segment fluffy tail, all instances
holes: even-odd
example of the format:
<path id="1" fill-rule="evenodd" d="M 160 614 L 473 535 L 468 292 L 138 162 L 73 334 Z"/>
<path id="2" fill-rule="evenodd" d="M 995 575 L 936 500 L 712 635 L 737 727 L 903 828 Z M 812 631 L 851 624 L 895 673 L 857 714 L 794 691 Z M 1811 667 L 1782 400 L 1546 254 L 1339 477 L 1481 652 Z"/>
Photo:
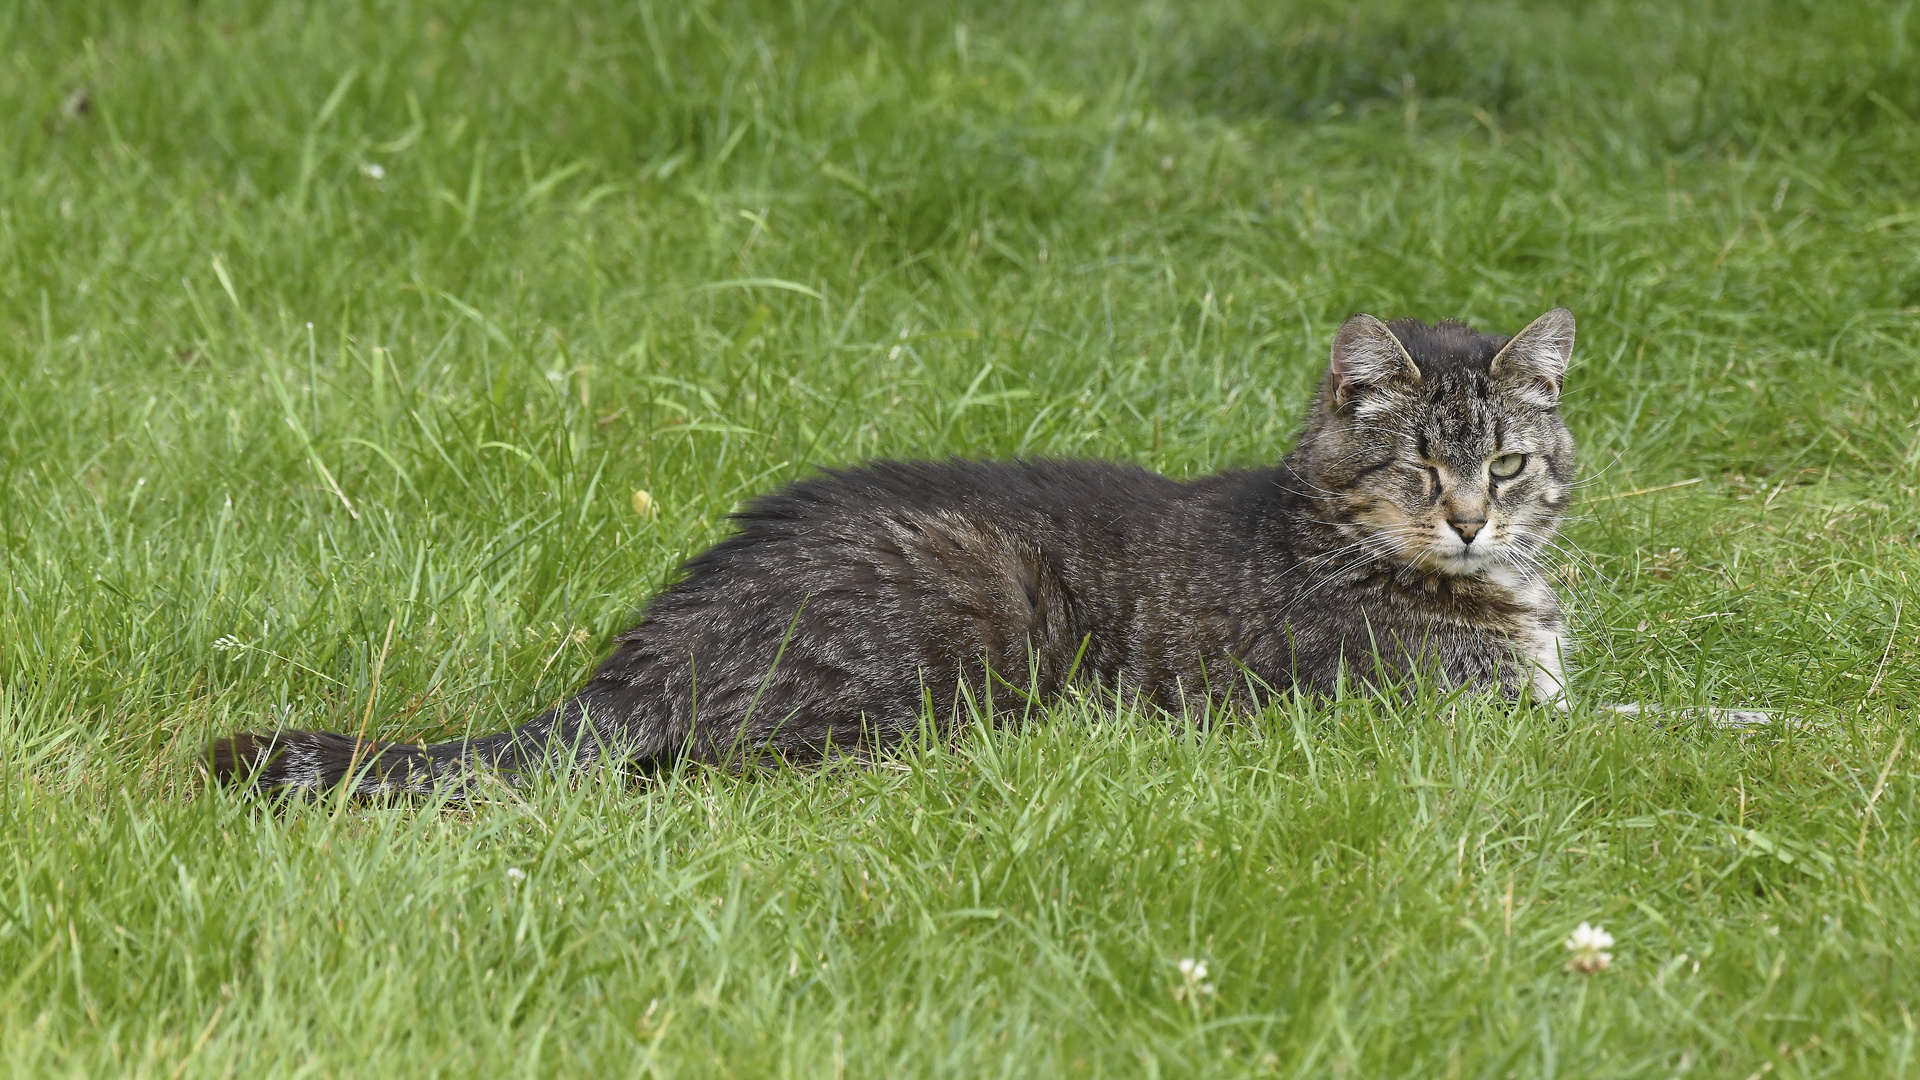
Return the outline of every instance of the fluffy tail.
<path id="1" fill-rule="evenodd" d="M 635 687 L 626 680 L 595 678 L 576 696 L 514 730 L 481 738 L 436 744 L 379 743 L 338 733 L 287 730 L 271 733 L 242 733 L 214 742 L 210 752 L 211 774 L 217 783 L 248 786 L 264 794 L 316 793 L 349 783 L 354 794 L 364 796 L 422 794 L 445 787 L 466 788 L 478 776 L 498 769 L 510 778 L 548 769 L 575 773 L 603 759 L 639 765 L 665 757 L 669 743 L 650 726 L 639 729 L 654 735 L 638 739 L 633 723 L 608 721 L 604 718 L 633 716 Z"/>
<path id="2" fill-rule="evenodd" d="M 325 791 L 350 781 L 353 793 L 364 796 L 425 793 L 442 784 L 464 781 L 474 768 L 500 765 L 512 750 L 513 734 L 433 745 L 375 742 L 337 733 L 289 730 L 272 733 L 241 733 L 216 741 L 211 748 L 211 772 L 216 783 L 249 786 L 267 794 L 293 794 Z"/>

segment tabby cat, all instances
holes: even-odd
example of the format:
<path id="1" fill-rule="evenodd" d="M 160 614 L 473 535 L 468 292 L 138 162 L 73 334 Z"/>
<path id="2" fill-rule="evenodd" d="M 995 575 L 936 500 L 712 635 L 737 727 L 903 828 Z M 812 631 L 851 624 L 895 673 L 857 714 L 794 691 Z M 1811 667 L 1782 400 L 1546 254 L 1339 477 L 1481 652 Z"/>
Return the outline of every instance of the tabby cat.
<path id="1" fill-rule="evenodd" d="M 739 531 L 687 563 L 681 579 L 655 598 L 577 695 L 512 732 L 436 745 L 361 742 L 347 735 L 298 731 L 236 735 L 214 745 L 214 775 L 273 791 L 324 789 L 348 780 L 358 794 L 421 792 L 491 769 L 518 775 L 549 766 L 584 768 L 605 757 L 640 767 L 686 758 L 721 765 L 760 753 L 810 759 L 837 747 L 885 748 L 970 701 L 993 711 L 1056 698 L 1070 686 L 1173 713 L 1240 709 L 1290 691 L 1328 695 L 1343 683 L 1378 690 L 1418 678 L 1540 701 L 1560 700 L 1569 635 L 1541 558 L 1569 502 L 1576 458 L 1557 406 L 1575 335 L 1572 314 L 1556 308 L 1511 338 L 1481 334 L 1461 323 L 1353 316 L 1340 327 L 1297 447 L 1276 466 L 1177 482 L 1133 466 L 1091 461 L 879 462 L 817 475 L 757 499 L 735 517 Z"/>

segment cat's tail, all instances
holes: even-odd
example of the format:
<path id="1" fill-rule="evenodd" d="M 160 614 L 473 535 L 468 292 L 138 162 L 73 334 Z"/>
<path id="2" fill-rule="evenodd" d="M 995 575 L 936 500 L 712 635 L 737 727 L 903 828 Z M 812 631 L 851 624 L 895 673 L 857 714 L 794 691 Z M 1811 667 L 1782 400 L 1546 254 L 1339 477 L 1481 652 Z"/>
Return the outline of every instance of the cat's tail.
<path id="1" fill-rule="evenodd" d="M 267 795 L 318 794 L 345 784 L 358 796 L 420 795 L 439 789 L 466 791 L 481 777 L 500 773 L 516 779 L 550 767 L 566 771 L 585 767 L 600 755 L 590 731 L 585 745 L 581 745 L 581 725 L 559 722 L 578 710 L 562 706 L 515 730 L 481 738 L 433 744 L 378 742 L 332 732 L 285 730 L 268 733 L 240 733 L 214 741 L 210 749 L 210 773 L 216 783 L 250 788 Z"/>
<path id="2" fill-rule="evenodd" d="M 284 730 L 270 733 L 239 733 L 216 741 L 211 748 L 210 763 L 212 779 L 223 785 L 250 786 L 265 794 L 319 793 L 349 781 L 356 795 L 425 793 L 441 782 L 466 773 L 469 761 L 483 753 L 477 742 L 422 745 L 375 742 L 333 732 Z"/>

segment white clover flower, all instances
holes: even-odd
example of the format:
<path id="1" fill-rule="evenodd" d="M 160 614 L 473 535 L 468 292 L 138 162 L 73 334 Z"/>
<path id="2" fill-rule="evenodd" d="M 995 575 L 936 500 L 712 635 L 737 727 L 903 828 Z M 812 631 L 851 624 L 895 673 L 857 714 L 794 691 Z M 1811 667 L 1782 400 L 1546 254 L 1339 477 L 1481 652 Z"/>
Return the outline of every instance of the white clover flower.
<path id="1" fill-rule="evenodd" d="M 1610 950 L 1615 942 L 1614 937 L 1602 928 L 1582 922 L 1563 945 L 1573 954 L 1566 964 L 1567 970 L 1584 974 L 1590 974 L 1605 970 L 1609 966 L 1612 956 Z"/>
<path id="2" fill-rule="evenodd" d="M 515 882 L 524 881 L 527 877 L 526 873 L 518 868 L 507 868 L 506 875 L 510 880 Z"/>
<path id="3" fill-rule="evenodd" d="M 1174 988 L 1173 993 L 1176 1000 L 1192 1000 L 1196 1002 L 1201 998 L 1215 994 L 1215 986 L 1206 980 L 1209 972 L 1207 963 L 1203 960 L 1183 957 L 1177 965 L 1183 980 L 1182 984 Z"/>
<path id="4" fill-rule="evenodd" d="M 377 181 L 383 180 L 386 174 L 384 168 L 380 164 L 368 162 L 360 165 L 359 170 L 363 175 L 372 180 Z"/>

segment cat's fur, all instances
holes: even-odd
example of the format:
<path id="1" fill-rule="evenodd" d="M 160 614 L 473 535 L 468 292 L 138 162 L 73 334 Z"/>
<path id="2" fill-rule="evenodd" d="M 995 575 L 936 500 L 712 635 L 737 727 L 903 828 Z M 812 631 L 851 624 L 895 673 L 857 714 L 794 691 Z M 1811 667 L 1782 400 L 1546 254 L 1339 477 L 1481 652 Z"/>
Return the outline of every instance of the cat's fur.
<path id="1" fill-rule="evenodd" d="M 1417 676 L 1547 701 L 1560 697 L 1569 634 L 1540 559 L 1570 499 L 1574 446 L 1556 408 L 1573 341 L 1573 316 L 1556 308 L 1508 340 L 1457 324 L 1352 317 L 1337 331 L 1328 368 L 1295 449 L 1277 466 L 1177 482 L 1132 466 L 1089 461 L 874 463 L 801 481 L 754 501 L 736 517 L 739 531 L 689 562 L 681 579 L 653 600 L 577 696 L 513 732 L 433 746 L 362 743 L 348 736 L 296 731 L 232 737 L 213 748 L 215 776 L 281 790 L 329 788 L 351 775 L 360 793 L 422 791 L 485 767 L 524 772 L 550 763 L 728 761 L 761 752 L 810 758 L 831 747 L 896 744 L 924 721 L 951 718 L 964 694 L 994 710 L 1055 697 L 1071 684 L 1173 712 L 1246 705 L 1280 692 L 1332 693 L 1343 680 L 1375 688 Z"/>

